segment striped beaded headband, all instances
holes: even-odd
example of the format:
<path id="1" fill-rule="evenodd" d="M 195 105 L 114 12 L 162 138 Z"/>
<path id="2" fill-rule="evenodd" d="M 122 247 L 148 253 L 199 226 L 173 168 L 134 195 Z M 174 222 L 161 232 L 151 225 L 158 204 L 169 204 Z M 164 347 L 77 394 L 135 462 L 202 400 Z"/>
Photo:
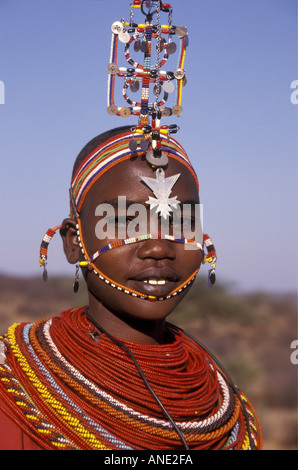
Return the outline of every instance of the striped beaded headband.
<path id="1" fill-rule="evenodd" d="M 111 138 L 100 145 L 85 158 L 76 171 L 72 179 L 70 192 L 73 203 L 71 208 L 73 214 L 74 210 L 77 216 L 80 212 L 88 192 L 92 186 L 104 173 L 118 164 L 133 157 L 139 157 L 145 154 L 141 145 L 144 138 L 143 131 L 139 132 L 131 131 L 122 133 Z M 176 140 L 168 136 L 160 138 L 161 148 L 164 156 L 180 161 L 191 173 L 195 181 L 198 189 L 199 187 L 198 180 L 194 169 L 184 149 Z M 136 143 L 137 147 L 133 152 L 129 145 L 132 140 Z"/>

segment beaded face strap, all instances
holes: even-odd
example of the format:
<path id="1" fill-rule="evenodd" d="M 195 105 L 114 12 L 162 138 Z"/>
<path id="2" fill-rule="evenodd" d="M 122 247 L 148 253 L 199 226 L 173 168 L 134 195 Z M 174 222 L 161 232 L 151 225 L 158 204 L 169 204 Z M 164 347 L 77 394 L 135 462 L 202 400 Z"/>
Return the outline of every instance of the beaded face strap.
<path id="1" fill-rule="evenodd" d="M 192 284 L 199 270 L 199 268 L 194 271 L 187 279 L 170 293 L 164 297 L 158 297 L 145 294 L 118 283 L 104 274 L 94 263 L 99 256 L 117 247 L 145 241 L 150 238 L 164 238 L 164 235 L 147 235 L 124 240 L 120 240 L 114 243 L 107 245 L 93 254 L 93 256 L 89 257 L 82 235 L 81 221 L 78 218 L 76 227 L 77 229 L 77 235 L 79 243 L 84 258 L 85 259 L 78 264 L 83 268 L 87 268 L 107 284 L 121 292 L 134 297 L 153 302 L 167 300 L 181 293 Z M 187 243 L 191 244 L 194 242 L 183 239 L 174 239 L 174 236 L 173 239 L 169 238 L 167 239 L 171 241 L 187 244 Z M 200 248 L 199 244 L 197 244 L 196 249 Z"/>
<path id="2" fill-rule="evenodd" d="M 120 240 L 115 241 L 108 244 L 103 247 L 95 252 L 91 257 L 91 262 L 93 262 L 100 256 L 104 253 L 115 248 L 122 246 L 140 242 L 150 239 L 162 239 L 184 244 L 192 246 L 197 249 L 204 249 L 200 243 L 193 240 L 187 239 L 166 234 L 147 234 L 143 235 L 126 239 Z M 86 266 L 86 262 L 83 262 L 82 266 Z"/>

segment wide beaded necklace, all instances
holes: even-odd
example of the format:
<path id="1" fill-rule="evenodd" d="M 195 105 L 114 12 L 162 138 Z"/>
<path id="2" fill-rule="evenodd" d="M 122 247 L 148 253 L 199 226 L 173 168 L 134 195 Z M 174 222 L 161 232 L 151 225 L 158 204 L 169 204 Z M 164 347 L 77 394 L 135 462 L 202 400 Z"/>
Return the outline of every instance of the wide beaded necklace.
<path id="1" fill-rule="evenodd" d="M 13 325 L 1 339 L 2 351 L 0 358 L 0 397 L 15 414 L 17 423 L 45 449 L 144 450 L 183 449 L 179 436 L 145 386 L 133 362 L 110 338 L 99 332 L 86 317 L 84 308 L 77 308 L 62 313 L 60 317 L 34 323 Z M 223 373 L 219 372 L 212 360 L 194 341 L 173 325 L 166 324 L 167 344 L 159 345 L 148 345 L 124 342 L 135 357 L 152 387 L 184 436 L 190 449 L 250 449 L 246 423 L 241 404 Z M 250 418 L 250 429 L 255 441 L 255 447 L 259 446 L 258 426 L 251 406 L 241 394 Z"/>

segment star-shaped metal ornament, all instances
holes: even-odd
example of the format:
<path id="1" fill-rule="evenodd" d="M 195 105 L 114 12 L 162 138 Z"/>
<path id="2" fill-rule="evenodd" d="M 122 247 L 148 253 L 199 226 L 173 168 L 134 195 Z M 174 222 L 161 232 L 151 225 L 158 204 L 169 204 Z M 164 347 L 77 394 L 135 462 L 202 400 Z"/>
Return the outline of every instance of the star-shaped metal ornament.
<path id="1" fill-rule="evenodd" d="M 165 176 L 164 170 L 159 167 L 156 171 L 156 179 L 148 177 L 140 177 L 144 182 L 153 192 L 156 198 L 149 196 L 149 200 L 145 202 L 150 205 L 151 210 L 155 209 L 155 213 L 159 213 L 165 219 L 169 216 L 172 211 L 171 207 L 176 208 L 178 203 L 181 202 L 177 198 L 177 196 L 173 197 L 169 197 L 172 191 L 174 185 L 180 176 L 180 173 L 167 178 Z"/>

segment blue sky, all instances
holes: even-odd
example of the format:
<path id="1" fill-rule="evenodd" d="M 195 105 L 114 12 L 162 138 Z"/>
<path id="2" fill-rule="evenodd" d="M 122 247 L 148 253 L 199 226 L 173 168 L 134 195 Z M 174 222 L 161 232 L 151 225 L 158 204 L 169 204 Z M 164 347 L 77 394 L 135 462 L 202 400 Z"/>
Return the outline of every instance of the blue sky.
<path id="1" fill-rule="evenodd" d="M 297 0 L 173 0 L 173 24 L 187 26 L 190 39 L 185 65 L 188 81 L 183 93 L 183 115 L 174 121 L 181 129 L 177 137 L 187 150 L 199 176 L 201 201 L 204 205 L 204 230 L 213 238 L 219 256 L 217 277 L 243 290 L 293 291 L 297 289 L 297 106 L 291 103 L 291 82 L 298 79 L 297 60 Z M 107 65 L 109 57 L 112 23 L 122 18 L 129 19 L 129 1 L 123 0 L 0 0 L 0 80 L 5 86 L 5 104 L 0 104 L 1 208 L 1 241 L 0 272 L 16 275 L 40 275 L 38 256 L 41 238 L 48 228 L 59 224 L 68 213 L 68 189 L 73 161 L 85 143 L 102 131 L 129 123 L 121 118 L 109 116 L 106 112 Z M 74 266 L 67 266 L 58 235 L 49 247 L 49 274 L 74 274 Z"/>

